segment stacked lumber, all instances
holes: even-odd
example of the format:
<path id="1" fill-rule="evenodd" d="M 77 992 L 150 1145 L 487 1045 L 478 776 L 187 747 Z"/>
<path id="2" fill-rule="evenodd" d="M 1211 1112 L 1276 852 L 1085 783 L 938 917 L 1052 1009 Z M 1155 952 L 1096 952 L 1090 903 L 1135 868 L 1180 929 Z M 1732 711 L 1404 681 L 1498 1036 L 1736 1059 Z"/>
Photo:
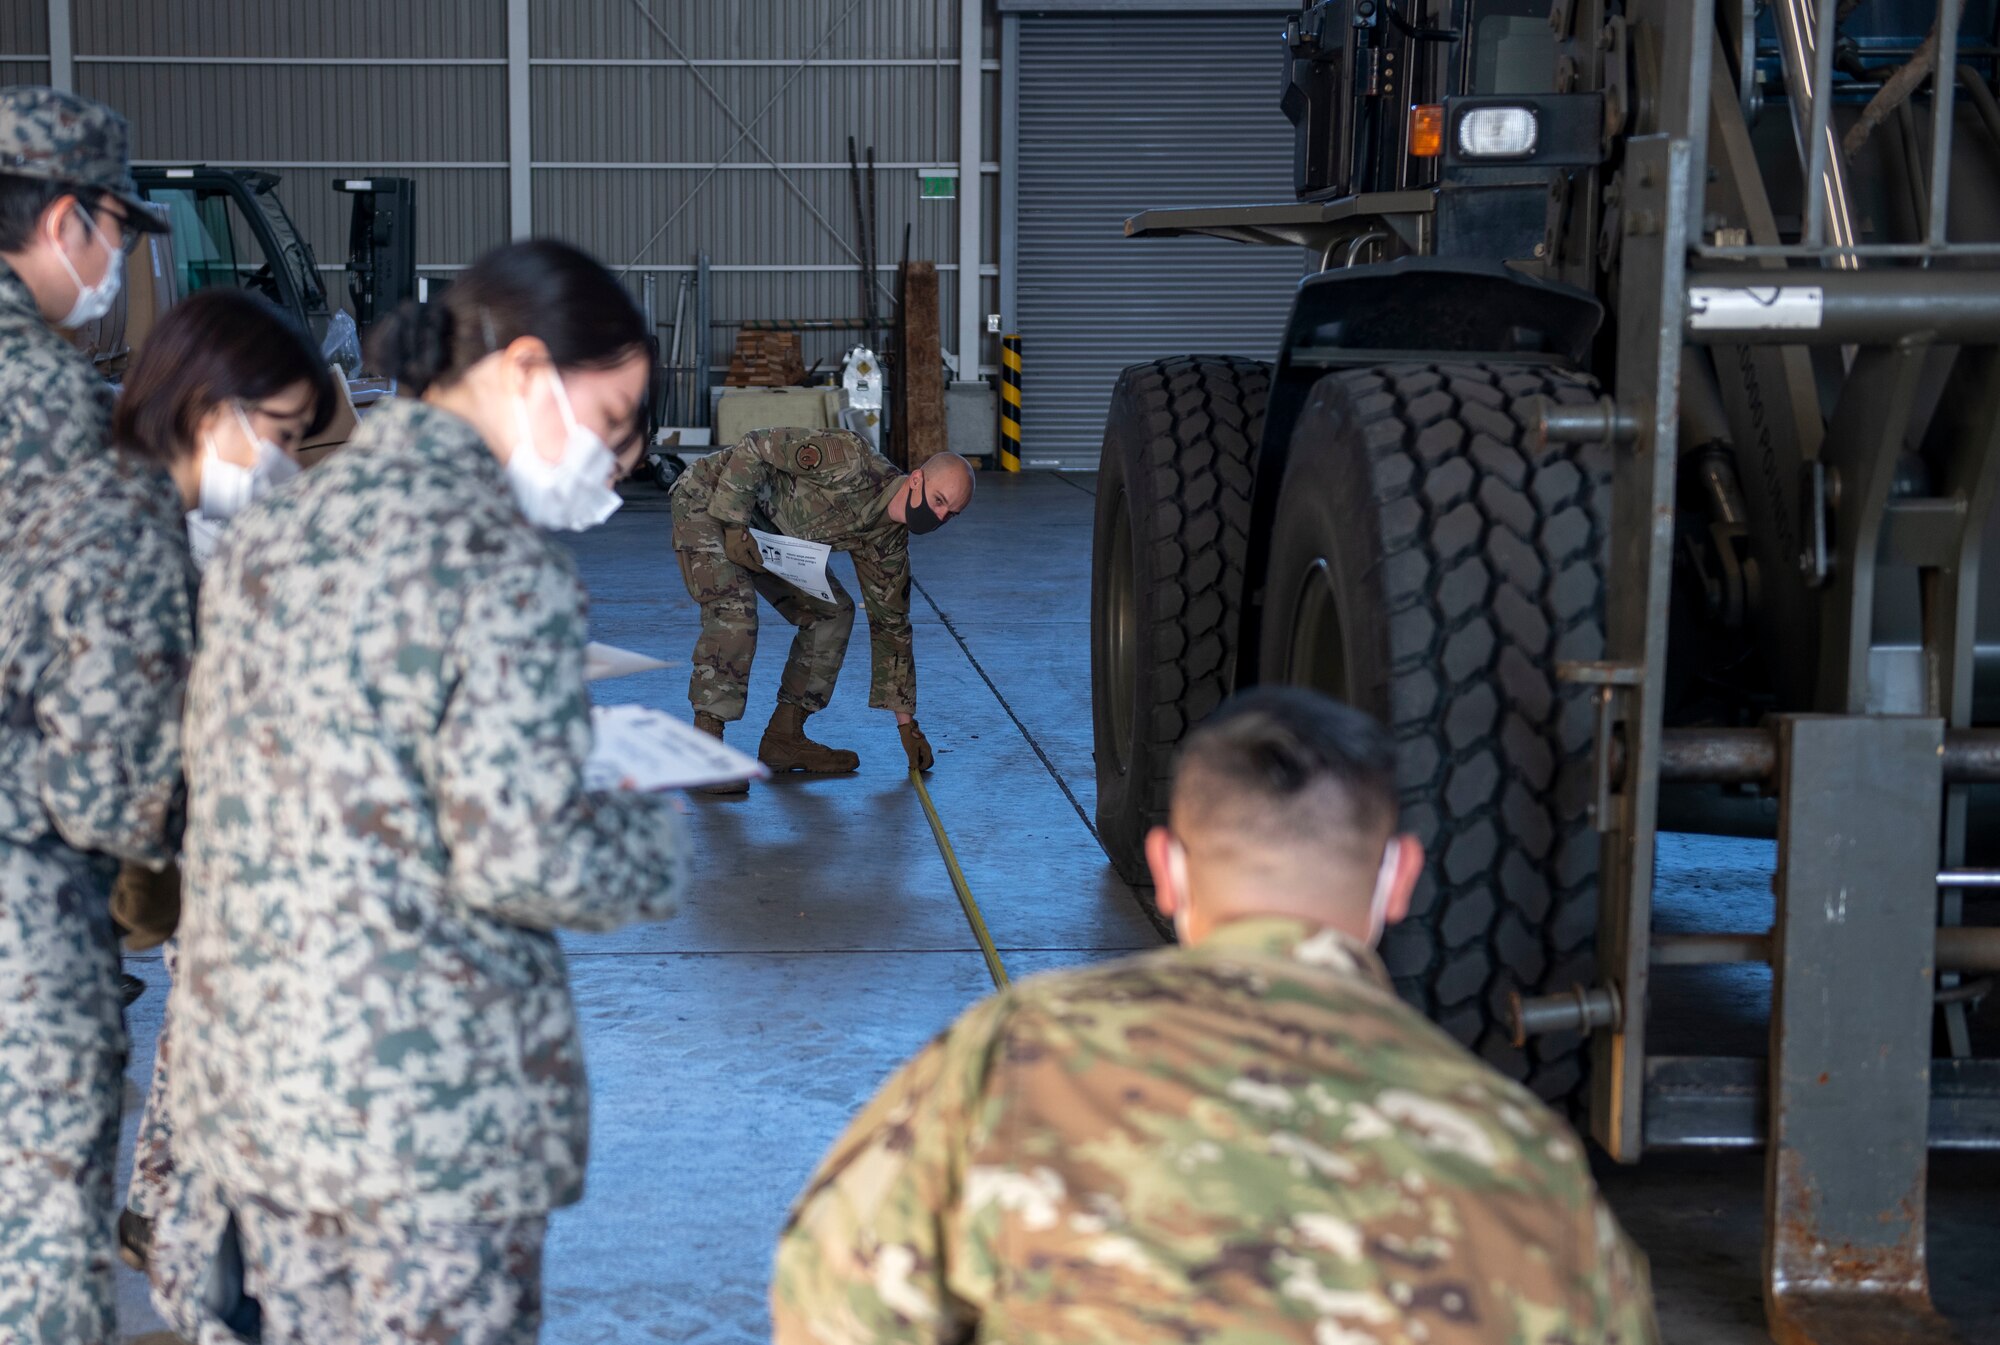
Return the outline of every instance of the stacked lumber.
<path id="1" fill-rule="evenodd" d="M 726 385 L 732 387 L 794 387 L 804 382 L 806 376 L 800 334 L 796 332 L 766 331 L 738 331 Z"/>

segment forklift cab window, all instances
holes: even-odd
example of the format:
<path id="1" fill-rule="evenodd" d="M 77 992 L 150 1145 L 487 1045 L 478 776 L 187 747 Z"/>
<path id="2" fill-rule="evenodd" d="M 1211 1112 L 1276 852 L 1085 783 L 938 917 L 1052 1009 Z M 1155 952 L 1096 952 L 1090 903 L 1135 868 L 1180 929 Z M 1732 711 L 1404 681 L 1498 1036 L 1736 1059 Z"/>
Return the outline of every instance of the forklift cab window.
<path id="1" fill-rule="evenodd" d="M 151 190 L 149 199 L 168 208 L 183 295 L 220 285 L 251 289 L 283 307 L 283 301 L 267 260 L 249 228 L 235 218 L 235 205 L 226 193 L 175 188 Z"/>
<path id="2" fill-rule="evenodd" d="M 1553 92 L 1557 56 L 1555 38 L 1548 19 L 1548 2 L 1525 3 L 1521 0 L 1493 0 L 1479 7 L 1474 27 L 1470 93 L 1477 95 L 1503 95 Z"/>

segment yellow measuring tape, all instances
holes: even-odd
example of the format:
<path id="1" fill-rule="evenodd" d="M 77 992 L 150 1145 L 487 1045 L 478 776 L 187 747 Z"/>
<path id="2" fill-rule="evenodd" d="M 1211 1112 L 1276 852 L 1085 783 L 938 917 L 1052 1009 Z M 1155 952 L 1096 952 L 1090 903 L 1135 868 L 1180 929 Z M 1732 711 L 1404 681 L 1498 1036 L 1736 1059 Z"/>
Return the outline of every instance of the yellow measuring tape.
<path id="1" fill-rule="evenodd" d="M 977 904 L 970 891 L 952 846 L 920 772 L 913 769 L 909 775 L 920 799 L 961 905 L 976 939 L 996 988 L 1004 988 L 1008 983 L 1008 978 Z"/>

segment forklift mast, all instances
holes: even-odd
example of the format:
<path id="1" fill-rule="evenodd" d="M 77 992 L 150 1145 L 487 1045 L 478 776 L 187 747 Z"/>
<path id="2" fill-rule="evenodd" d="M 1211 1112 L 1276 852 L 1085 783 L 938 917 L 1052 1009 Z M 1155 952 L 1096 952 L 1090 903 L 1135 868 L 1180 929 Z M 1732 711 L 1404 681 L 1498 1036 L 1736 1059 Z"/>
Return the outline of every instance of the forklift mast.
<path id="1" fill-rule="evenodd" d="M 385 176 L 362 179 L 341 179 L 334 181 L 334 190 L 354 195 L 349 234 L 347 262 L 350 298 L 356 322 L 364 332 L 377 320 L 416 295 L 414 205 L 414 181 L 406 177 Z"/>

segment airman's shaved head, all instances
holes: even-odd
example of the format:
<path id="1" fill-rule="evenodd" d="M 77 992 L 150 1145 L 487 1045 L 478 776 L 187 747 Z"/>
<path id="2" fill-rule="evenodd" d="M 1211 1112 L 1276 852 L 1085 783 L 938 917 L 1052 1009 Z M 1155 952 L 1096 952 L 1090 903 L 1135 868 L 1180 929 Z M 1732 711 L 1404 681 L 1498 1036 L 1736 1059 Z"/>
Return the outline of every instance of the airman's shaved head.
<path id="1" fill-rule="evenodd" d="M 1385 730 L 1368 715 L 1314 692 L 1291 688 L 1260 688 L 1234 697 L 1187 739 L 1178 758 L 1171 802 L 1171 830 L 1211 874 L 1227 874 L 1231 883 L 1300 905 L 1368 898 L 1397 823 L 1394 743 Z"/>

